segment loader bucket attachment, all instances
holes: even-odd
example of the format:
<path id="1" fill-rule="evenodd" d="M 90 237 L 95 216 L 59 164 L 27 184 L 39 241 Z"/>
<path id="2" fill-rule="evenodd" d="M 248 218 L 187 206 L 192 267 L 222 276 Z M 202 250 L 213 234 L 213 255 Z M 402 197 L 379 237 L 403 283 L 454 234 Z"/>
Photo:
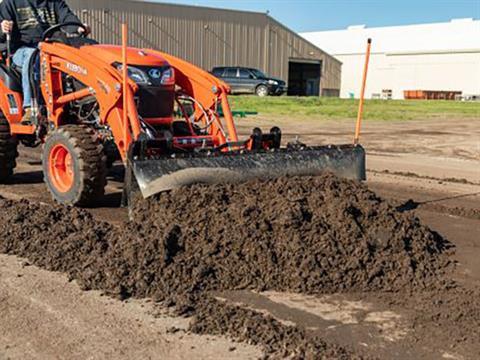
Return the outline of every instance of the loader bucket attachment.
<path id="1" fill-rule="evenodd" d="M 365 151 L 360 145 L 345 145 L 341 146 L 306 147 L 294 149 L 282 149 L 266 151 L 239 153 L 220 153 L 212 155 L 178 155 L 154 159 L 131 159 L 130 164 L 133 175 L 144 198 L 147 198 L 155 194 L 196 183 L 210 184 L 221 183 L 236 183 L 258 178 L 265 179 L 277 178 L 283 176 L 314 176 L 326 171 L 329 171 L 341 177 L 360 180 L 366 180 Z"/>

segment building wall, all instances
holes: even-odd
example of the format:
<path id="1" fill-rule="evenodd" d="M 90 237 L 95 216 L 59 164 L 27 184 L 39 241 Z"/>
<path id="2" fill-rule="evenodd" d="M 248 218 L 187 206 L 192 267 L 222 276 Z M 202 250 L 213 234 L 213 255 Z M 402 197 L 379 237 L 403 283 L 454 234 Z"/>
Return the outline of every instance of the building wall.
<path id="1" fill-rule="evenodd" d="M 104 43 L 119 44 L 121 35 L 120 23 L 125 22 L 129 23 L 130 37 L 130 44 L 137 47 L 158 49 L 184 59 L 208 70 L 215 66 L 228 65 L 248 66 L 258 68 L 273 76 L 288 80 L 288 62 L 292 59 L 299 59 L 305 61 L 320 61 L 322 65 L 321 89 L 339 91 L 340 85 L 341 63 L 265 14 L 198 7 L 122 0 L 66 0 L 82 21 L 91 25 L 93 29 L 93 37 Z"/>
<path id="2" fill-rule="evenodd" d="M 371 58 L 366 91 L 366 97 L 370 98 L 376 94 L 381 94 L 383 90 L 392 90 L 392 98 L 397 99 L 404 99 L 404 90 L 428 90 L 451 91 L 461 91 L 465 94 L 480 94 L 480 50 L 460 53 L 443 53 L 411 54 L 407 53 L 401 54 L 372 54 Z M 341 90 L 340 96 L 345 98 L 353 96 L 359 98 L 365 57 L 364 53 L 352 55 L 337 55 L 338 59 L 343 62 Z"/>
<path id="3" fill-rule="evenodd" d="M 393 97 L 399 99 L 403 98 L 403 90 L 461 91 L 465 94 L 480 94 L 480 19 L 464 18 L 445 22 L 369 28 L 365 25 L 350 26 L 346 29 L 305 33 L 301 34 L 304 38 L 323 49 L 343 62 L 341 95 L 346 98 L 351 92 L 357 97 L 360 92 L 367 39 L 372 39 L 372 53 L 367 92 L 367 96 L 380 93 L 383 89 L 393 90 Z"/>

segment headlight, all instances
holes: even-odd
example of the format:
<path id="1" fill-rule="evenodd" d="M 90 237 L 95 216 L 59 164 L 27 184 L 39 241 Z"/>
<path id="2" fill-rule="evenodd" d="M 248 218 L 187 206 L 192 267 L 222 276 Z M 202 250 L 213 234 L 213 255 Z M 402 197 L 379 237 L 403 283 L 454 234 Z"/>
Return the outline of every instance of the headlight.
<path id="1" fill-rule="evenodd" d="M 150 68 L 148 71 L 149 78 L 152 80 L 153 84 L 159 85 L 157 84 L 159 83 L 162 85 L 175 85 L 174 70 L 170 67 L 163 67 L 161 68 Z"/>
<path id="2" fill-rule="evenodd" d="M 274 80 L 268 80 L 268 84 L 273 85 L 278 85 L 278 82 Z"/>
<path id="3" fill-rule="evenodd" d="M 164 85 L 173 85 L 175 84 L 174 71 L 172 68 L 167 68 L 167 69 L 163 71 L 161 78 L 161 84 Z"/>
<path id="4" fill-rule="evenodd" d="M 163 85 L 175 85 L 175 76 L 174 69 L 169 66 L 157 67 L 138 66 L 134 66 L 128 65 L 128 75 L 131 80 L 140 85 L 152 85 L 156 86 Z M 113 63 L 114 67 L 121 72 L 123 67 L 121 63 Z"/>
<path id="5" fill-rule="evenodd" d="M 143 71 L 133 66 L 128 66 L 128 77 L 136 83 L 141 85 L 143 84 L 147 84 L 151 83 L 149 82 L 147 74 Z M 119 72 L 123 70 L 123 64 L 115 64 L 116 68 Z"/>

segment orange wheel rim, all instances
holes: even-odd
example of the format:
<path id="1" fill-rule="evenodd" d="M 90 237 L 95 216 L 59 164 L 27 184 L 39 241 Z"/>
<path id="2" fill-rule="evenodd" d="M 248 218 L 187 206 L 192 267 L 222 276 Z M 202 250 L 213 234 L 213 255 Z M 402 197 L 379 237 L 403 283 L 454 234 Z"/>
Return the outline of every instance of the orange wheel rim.
<path id="1" fill-rule="evenodd" d="M 49 172 L 50 178 L 53 184 L 57 190 L 63 193 L 68 192 L 72 188 L 74 181 L 74 170 L 72 157 L 67 147 L 61 144 L 56 144 L 51 150 L 49 156 Z"/>

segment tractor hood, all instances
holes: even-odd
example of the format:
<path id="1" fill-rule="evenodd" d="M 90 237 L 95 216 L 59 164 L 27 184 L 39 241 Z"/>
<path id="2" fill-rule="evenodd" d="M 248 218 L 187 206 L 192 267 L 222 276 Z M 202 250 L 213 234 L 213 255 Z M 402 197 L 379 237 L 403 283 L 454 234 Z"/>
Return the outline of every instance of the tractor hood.
<path id="1" fill-rule="evenodd" d="M 129 47 L 127 51 L 128 64 L 132 65 L 151 66 L 168 66 L 169 64 L 163 57 L 149 53 L 147 50 Z M 82 51 L 90 54 L 110 64 L 122 62 L 122 50 L 121 46 L 111 45 L 93 45 L 82 47 Z"/>

